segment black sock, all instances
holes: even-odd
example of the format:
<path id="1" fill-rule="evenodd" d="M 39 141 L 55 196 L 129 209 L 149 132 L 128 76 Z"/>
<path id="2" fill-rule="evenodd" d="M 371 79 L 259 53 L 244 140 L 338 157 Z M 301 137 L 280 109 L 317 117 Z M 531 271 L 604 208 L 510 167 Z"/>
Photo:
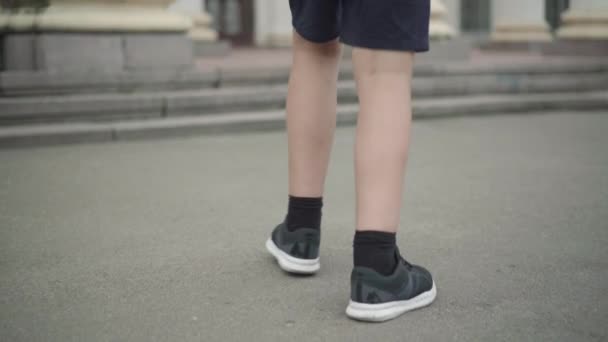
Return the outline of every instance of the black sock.
<path id="1" fill-rule="evenodd" d="M 293 231 L 299 228 L 310 228 L 319 230 L 321 223 L 321 211 L 323 204 L 322 197 L 298 197 L 289 195 L 288 212 L 285 220 L 289 231 Z"/>
<path id="2" fill-rule="evenodd" d="M 371 268 L 384 275 L 388 275 L 392 274 L 396 265 L 397 261 L 395 254 L 396 250 L 396 234 L 392 233 L 376 231 L 356 231 L 353 244 L 354 267 L 361 266 Z"/>

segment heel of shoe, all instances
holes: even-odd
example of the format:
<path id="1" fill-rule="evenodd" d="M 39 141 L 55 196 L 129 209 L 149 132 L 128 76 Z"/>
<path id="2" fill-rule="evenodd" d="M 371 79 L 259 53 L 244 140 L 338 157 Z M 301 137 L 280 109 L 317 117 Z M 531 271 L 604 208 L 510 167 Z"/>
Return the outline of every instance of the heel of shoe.
<path id="1" fill-rule="evenodd" d="M 313 274 L 317 272 L 320 268 L 320 261 L 319 257 L 313 259 L 309 259 L 297 258 L 290 255 L 278 248 L 271 238 L 266 241 L 266 249 L 274 256 L 278 263 L 281 269 L 285 271 L 290 273 L 303 274 Z"/>

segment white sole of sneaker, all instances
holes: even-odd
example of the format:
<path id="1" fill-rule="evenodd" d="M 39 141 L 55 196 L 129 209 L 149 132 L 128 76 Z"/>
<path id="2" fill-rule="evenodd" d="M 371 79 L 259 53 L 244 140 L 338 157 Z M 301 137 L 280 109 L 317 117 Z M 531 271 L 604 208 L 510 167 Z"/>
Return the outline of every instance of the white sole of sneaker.
<path id="1" fill-rule="evenodd" d="M 348 305 L 346 311 L 347 316 L 356 320 L 374 322 L 383 322 L 397 317 L 406 312 L 430 305 L 436 297 L 436 288 L 434 282 L 432 288 L 428 291 L 424 292 L 417 296 L 408 300 L 391 302 L 378 304 L 370 304 L 355 302 L 351 300 Z"/>
<path id="2" fill-rule="evenodd" d="M 274 256 L 278 263 L 281 269 L 285 271 L 290 273 L 305 274 L 312 274 L 316 272 L 320 269 L 320 265 L 319 258 L 313 259 L 306 259 L 296 258 L 286 253 L 277 247 L 275 243 L 269 238 L 266 242 L 266 249 Z"/>

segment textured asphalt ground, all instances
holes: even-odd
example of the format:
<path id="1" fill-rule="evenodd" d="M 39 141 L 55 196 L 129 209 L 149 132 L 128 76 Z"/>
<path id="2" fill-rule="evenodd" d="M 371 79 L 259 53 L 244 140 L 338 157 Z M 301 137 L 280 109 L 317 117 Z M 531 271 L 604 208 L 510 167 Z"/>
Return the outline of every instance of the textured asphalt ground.
<path id="1" fill-rule="evenodd" d="M 0 341 L 420 341 L 606 341 L 608 333 L 608 112 L 478 117 L 415 121 L 399 240 L 404 256 L 433 270 L 439 293 L 434 305 L 384 324 L 358 323 L 345 318 L 344 310 L 348 301 L 354 210 L 352 157 L 353 127 L 338 129 L 326 187 L 320 273 L 313 277 L 291 277 L 280 271 L 262 246 L 270 231 L 285 215 L 287 194 L 285 133 L 262 133 L 0 151 Z"/>

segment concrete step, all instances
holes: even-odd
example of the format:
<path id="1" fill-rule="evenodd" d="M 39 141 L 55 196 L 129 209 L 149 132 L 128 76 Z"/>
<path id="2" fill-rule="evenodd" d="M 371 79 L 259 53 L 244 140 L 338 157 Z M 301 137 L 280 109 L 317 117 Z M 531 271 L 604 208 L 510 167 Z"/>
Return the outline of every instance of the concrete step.
<path id="1" fill-rule="evenodd" d="M 262 69 L 224 69 L 169 71 L 165 70 L 152 70 L 115 73 L 102 71 L 73 73 L 25 72 L 0 72 L 0 97 L 44 95 L 55 95 L 79 93 L 88 93 L 95 94 L 107 92 L 129 93 L 143 91 L 164 91 L 180 89 L 195 89 L 234 86 L 272 84 L 286 84 L 289 70 L 284 67 Z M 424 63 L 424 59 L 415 66 L 414 73 L 415 77 L 432 77 L 501 74 L 534 75 L 544 75 L 553 74 L 560 75 L 588 73 L 588 74 L 608 72 L 608 62 L 597 59 L 557 61 L 541 63 L 537 62 L 486 64 L 463 62 Z M 345 80 L 353 80 L 353 66 L 346 62 L 341 68 L 340 79 Z"/>
<path id="2" fill-rule="evenodd" d="M 95 142 L 181 136 L 192 134 L 204 134 L 280 129 L 284 128 L 284 110 L 267 110 L 229 113 L 230 115 L 222 114 L 161 118 L 144 120 L 118 121 L 90 123 L 59 123 L 36 125 L 6 126 L 0 128 L 0 148 L 89 142 Z M 503 113 L 528 113 L 541 111 L 550 112 L 566 110 L 599 110 L 608 115 L 608 91 L 578 92 L 540 94 L 479 95 L 463 97 L 447 97 L 424 99 L 418 99 L 413 103 L 414 119 L 476 115 L 495 115 Z M 338 125 L 351 125 L 356 122 L 357 111 L 358 107 L 354 103 L 338 107 Z"/>
<path id="3" fill-rule="evenodd" d="M 73 95 L 0 98 L 0 126 L 25 124 L 30 123 L 82 122 L 170 117 L 184 115 L 208 115 L 243 111 L 280 109 L 284 107 L 286 92 L 285 85 L 256 86 L 162 92 L 153 92 L 126 94 L 79 94 Z M 448 96 L 467 96 L 489 94 L 519 94 L 561 92 L 578 92 L 608 89 L 608 72 L 603 73 L 559 75 L 497 74 L 485 74 L 470 76 L 423 77 L 415 78 L 413 84 L 414 98 L 432 98 Z M 357 101 L 354 81 L 340 81 L 338 95 L 340 104 L 351 104 Z"/>

